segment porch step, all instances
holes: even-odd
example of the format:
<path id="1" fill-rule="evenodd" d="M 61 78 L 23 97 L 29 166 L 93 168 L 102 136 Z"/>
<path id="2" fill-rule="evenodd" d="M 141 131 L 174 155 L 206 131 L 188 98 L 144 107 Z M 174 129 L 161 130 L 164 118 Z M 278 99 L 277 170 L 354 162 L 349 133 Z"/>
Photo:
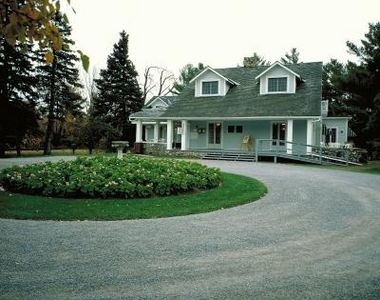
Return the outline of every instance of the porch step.
<path id="1" fill-rule="evenodd" d="M 216 160 L 235 161 L 241 161 L 254 162 L 255 160 L 255 155 L 247 153 L 240 153 L 220 152 L 209 152 L 204 154 L 201 158 L 203 159 L 212 160 Z"/>

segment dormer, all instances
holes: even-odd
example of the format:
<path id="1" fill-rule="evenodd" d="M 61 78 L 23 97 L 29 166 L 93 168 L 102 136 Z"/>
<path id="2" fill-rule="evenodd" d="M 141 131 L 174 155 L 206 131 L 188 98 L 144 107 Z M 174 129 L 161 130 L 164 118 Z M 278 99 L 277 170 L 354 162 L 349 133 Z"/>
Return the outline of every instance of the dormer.
<path id="1" fill-rule="evenodd" d="M 279 62 L 276 62 L 273 64 L 257 76 L 256 76 L 255 80 L 259 80 L 260 88 L 260 94 L 292 94 L 296 93 L 297 79 L 302 81 L 301 76 Z"/>
<path id="2" fill-rule="evenodd" d="M 230 88 L 234 86 L 239 85 L 238 83 L 222 75 L 218 72 L 210 67 L 207 67 L 195 77 L 189 83 L 195 82 L 195 97 L 200 97 L 221 96 L 225 96 Z"/>

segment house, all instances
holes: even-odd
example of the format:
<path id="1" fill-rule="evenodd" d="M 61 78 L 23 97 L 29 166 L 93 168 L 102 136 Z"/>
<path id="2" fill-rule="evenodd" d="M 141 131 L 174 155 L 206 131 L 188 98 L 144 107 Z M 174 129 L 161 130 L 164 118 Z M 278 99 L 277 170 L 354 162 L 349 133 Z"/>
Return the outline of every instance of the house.
<path id="1" fill-rule="evenodd" d="M 281 151 L 288 154 L 310 154 L 313 150 L 313 146 L 319 146 L 327 140 L 332 145 L 340 145 L 347 142 L 348 118 L 336 118 L 326 117 L 326 103 L 322 102 L 322 62 L 317 62 L 286 65 L 276 61 L 273 65 L 253 68 L 240 67 L 216 69 L 209 67 L 200 72 L 179 96 L 161 96 L 152 98 L 141 111 L 131 115 L 130 120 L 136 124 L 136 143 L 161 143 L 168 151 L 173 149 L 207 151 Z M 321 103 L 325 105 L 321 110 Z"/>

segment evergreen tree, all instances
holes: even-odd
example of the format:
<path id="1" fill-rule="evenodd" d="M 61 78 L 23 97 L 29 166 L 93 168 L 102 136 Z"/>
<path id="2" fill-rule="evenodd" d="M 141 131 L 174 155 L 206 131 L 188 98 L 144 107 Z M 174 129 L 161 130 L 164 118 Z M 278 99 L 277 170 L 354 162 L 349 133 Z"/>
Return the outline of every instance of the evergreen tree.
<path id="1" fill-rule="evenodd" d="M 70 39 L 71 27 L 58 12 L 54 21 L 61 34 L 63 41 L 63 48 L 59 51 L 53 51 L 54 55 L 52 63 L 47 66 L 44 62 L 44 56 L 40 57 L 41 61 L 41 65 L 37 67 L 38 72 L 40 99 L 41 101 L 40 106 L 41 112 L 47 117 L 47 124 L 45 132 L 44 145 L 44 155 L 50 154 L 54 135 L 54 129 L 57 128 L 58 136 L 56 134 L 56 143 L 60 142 L 60 126 L 55 126 L 57 121 L 61 125 L 63 125 L 65 118 L 68 113 L 75 115 L 80 115 L 84 104 L 84 100 L 77 90 L 82 87 L 79 78 L 79 72 L 76 65 L 79 60 L 76 54 L 71 48 L 75 43 Z"/>
<path id="2" fill-rule="evenodd" d="M 37 130 L 37 115 L 35 111 L 35 104 L 34 100 L 36 96 L 34 88 L 36 82 L 33 76 L 33 66 L 32 62 L 33 56 L 32 47 L 26 43 L 22 46 L 17 41 L 13 47 L 6 40 L 2 34 L 0 37 L 0 131 L 0 156 L 5 156 L 5 144 L 10 144 L 19 148 L 22 138 L 29 132 Z M 7 23 L 12 10 L 9 4 L 4 3 L 2 6 L 2 21 Z M 23 1 L 19 1 L 16 5 L 21 5 Z"/>
<path id="3" fill-rule="evenodd" d="M 263 56 L 258 55 L 258 53 L 254 52 L 252 56 L 248 57 L 244 57 L 243 62 L 243 66 L 248 68 L 252 68 L 260 66 L 266 66 L 270 65 L 270 62 L 265 60 Z"/>
<path id="4" fill-rule="evenodd" d="M 203 63 L 198 63 L 198 66 L 193 66 L 192 64 L 188 64 L 183 67 L 180 71 L 180 75 L 178 80 L 174 83 L 172 91 L 173 93 L 178 95 L 182 92 L 186 85 L 188 85 L 191 80 L 200 72 L 205 68 Z"/>
<path id="5" fill-rule="evenodd" d="M 131 143 L 134 142 L 134 135 L 135 131 L 129 119 L 130 114 L 140 110 L 143 105 L 143 97 L 137 79 L 138 74 L 132 62 L 129 58 L 128 49 L 128 36 L 124 30 L 120 34 L 120 39 L 117 44 L 114 44 L 113 51 L 108 57 L 107 62 L 107 68 L 100 71 L 100 78 L 95 80 L 98 90 L 98 96 L 94 100 L 94 116 L 100 120 L 111 125 L 117 130 L 121 132 L 120 139 L 127 140 Z"/>
<path id="6" fill-rule="evenodd" d="M 323 83 L 323 97 L 331 102 L 332 113 L 336 115 L 347 115 L 352 116 L 350 126 L 356 134 L 356 143 L 362 147 L 366 147 L 370 141 L 376 138 L 380 138 L 380 23 L 369 24 L 369 31 L 359 46 L 347 41 L 348 50 L 359 58 L 359 63 L 349 62 L 345 65 L 333 60 L 324 66 Z"/>
<path id="7" fill-rule="evenodd" d="M 296 64 L 300 62 L 299 60 L 299 56 L 300 54 L 297 50 L 297 48 L 293 48 L 289 51 L 291 52 L 287 52 L 284 57 L 281 58 L 281 63 L 286 64 Z"/>

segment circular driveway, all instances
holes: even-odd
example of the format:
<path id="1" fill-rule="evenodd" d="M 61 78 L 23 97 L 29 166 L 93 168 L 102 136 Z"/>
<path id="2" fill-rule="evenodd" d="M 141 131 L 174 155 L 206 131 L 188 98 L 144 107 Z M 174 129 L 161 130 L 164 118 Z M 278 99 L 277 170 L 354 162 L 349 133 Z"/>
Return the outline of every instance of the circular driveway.
<path id="1" fill-rule="evenodd" d="M 224 171 L 255 177 L 266 184 L 269 192 L 266 196 L 254 203 L 204 214 L 160 219 L 104 222 L 83 221 L 75 222 L 0 220 L 0 298 L 84 298 L 97 299 L 101 298 L 156 299 L 162 298 L 229 299 L 378 299 L 380 295 L 380 176 L 374 175 L 282 164 L 211 161 L 201 161 L 206 165 L 219 167 Z"/>

